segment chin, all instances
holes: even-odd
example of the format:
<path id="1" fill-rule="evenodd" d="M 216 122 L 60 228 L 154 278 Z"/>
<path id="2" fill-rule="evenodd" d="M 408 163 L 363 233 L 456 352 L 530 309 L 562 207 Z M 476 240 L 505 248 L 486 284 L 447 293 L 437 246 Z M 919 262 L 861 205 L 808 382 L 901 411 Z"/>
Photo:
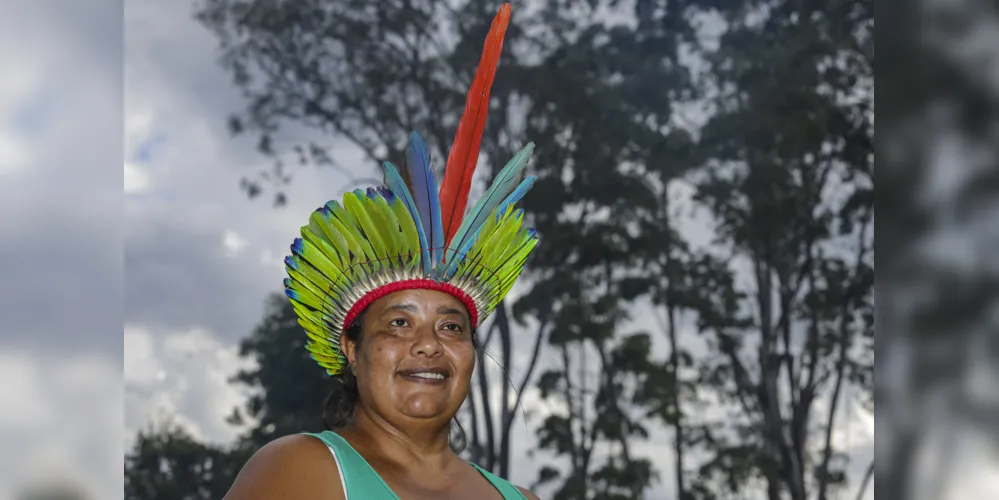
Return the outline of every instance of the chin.
<path id="1" fill-rule="evenodd" d="M 428 419 L 440 418 L 449 420 L 456 412 L 456 408 L 444 401 L 427 401 L 417 397 L 407 400 L 399 410 L 405 415 L 411 418 Z"/>

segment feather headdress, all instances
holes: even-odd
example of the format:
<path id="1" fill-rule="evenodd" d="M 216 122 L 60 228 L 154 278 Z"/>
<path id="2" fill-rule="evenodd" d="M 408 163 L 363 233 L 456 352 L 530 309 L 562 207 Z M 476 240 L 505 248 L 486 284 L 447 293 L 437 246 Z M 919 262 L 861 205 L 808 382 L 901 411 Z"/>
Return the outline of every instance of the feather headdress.
<path id="1" fill-rule="evenodd" d="M 313 358 L 332 375 L 341 373 L 346 362 L 340 348 L 341 334 L 369 304 L 394 291 L 417 288 L 439 290 L 453 295 L 466 306 L 473 324 L 478 327 L 512 288 L 537 240 L 535 230 L 523 226 L 523 212 L 514 206 L 533 185 L 534 177 L 524 178 L 524 171 L 535 145 L 528 143 L 498 174 L 493 183 L 466 214 L 472 176 L 475 169 L 488 109 L 489 97 L 511 12 L 510 4 L 503 4 L 493 21 L 467 99 L 439 189 L 426 145 L 417 133 L 412 133 L 401 169 L 388 162 L 384 163 L 385 185 L 346 193 L 341 204 L 333 200 L 314 212 L 291 247 L 292 254 L 285 259 L 288 276 L 284 281 L 286 292 L 308 337 L 307 347 Z"/>

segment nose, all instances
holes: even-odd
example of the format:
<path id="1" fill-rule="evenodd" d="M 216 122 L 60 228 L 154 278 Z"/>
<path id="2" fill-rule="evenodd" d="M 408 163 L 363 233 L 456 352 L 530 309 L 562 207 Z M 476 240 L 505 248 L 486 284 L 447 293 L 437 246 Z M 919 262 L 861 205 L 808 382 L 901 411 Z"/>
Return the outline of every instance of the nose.
<path id="1" fill-rule="evenodd" d="M 412 348 L 412 355 L 422 356 L 430 358 L 437 357 L 443 353 L 443 348 L 440 342 L 433 325 L 427 325 L 417 329 L 416 336 Z"/>

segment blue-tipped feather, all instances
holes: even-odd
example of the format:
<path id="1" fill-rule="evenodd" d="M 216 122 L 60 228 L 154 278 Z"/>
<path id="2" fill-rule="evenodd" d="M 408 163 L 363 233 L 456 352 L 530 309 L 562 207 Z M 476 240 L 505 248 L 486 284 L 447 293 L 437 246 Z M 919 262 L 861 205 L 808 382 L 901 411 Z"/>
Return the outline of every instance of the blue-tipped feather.
<path id="1" fill-rule="evenodd" d="M 488 216 L 483 218 L 483 223 L 478 224 L 474 231 L 458 249 L 448 257 L 449 259 L 446 271 L 443 276 L 448 280 L 457 270 L 457 266 L 467 255 L 477 238 Z M 511 193 L 499 204 L 495 210 L 497 221 L 504 214 L 508 207 L 521 199 L 530 189 L 533 185 L 535 176 L 530 176 L 522 181 L 515 190 Z"/>
<path id="2" fill-rule="evenodd" d="M 503 214 L 505 213 L 509 206 L 516 203 L 521 200 L 526 193 L 532 188 L 536 178 L 535 176 L 529 176 L 522 181 L 518 186 L 498 207 L 496 211 L 497 219 Z"/>
<path id="3" fill-rule="evenodd" d="M 294 253 L 300 254 L 303 250 L 303 241 L 301 237 L 295 238 L 295 239 L 290 247 L 291 251 Z"/>
<path id="4" fill-rule="evenodd" d="M 405 173 L 426 235 L 430 246 L 422 248 L 431 250 L 429 255 L 435 267 L 443 255 L 442 250 L 445 246 L 443 225 L 441 218 L 441 205 L 436 180 L 426 144 L 418 133 L 414 131 L 411 135 L 404 166 Z"/>
<path id="5" fill-rule="evenodd" d="M 384 186 L 379 186 L 378 191 L 385 200 L 387 204 L 391 205 L 397 197 L 393 191 L 388 188 Z"/>
<path id="6" fill-rule="evenodd" d="M 524 183 L 519 181 L 532 153 L 535 146 L 533 142 L 527 144 L 522 150 L 517 153 L 499 173 L 493 183 L 478 201 L 469 214 L 465 216 L 453 239 L 449 243 L 444 257 L 448 264 L 445 276 L 450 275 L 454 266 L 451 261 L 455 259 L 455 252 L 461 252 L 462 248 L 470 247 L 471 243 L 490 214 L 512 194 L 516 193 Z M 532 185 L 533 181 L 528 182 L 523 192 L 519 193 L 518 198 L 523 196 Z"/>
<path id="7" fill-rule="evenodd" d="M 413 216 L 420 243 L 422 258 L 423 269 L 425 274 L 429 274 L 432 269 L 432 260 L 428 251 L 429 247 L 428 239 L 421 221 L 421 216 L 418 207 L 398 170 L 389 161 L 383 164 L 387 186 L 395 195 L 401 197 L 405 206 Z"/>

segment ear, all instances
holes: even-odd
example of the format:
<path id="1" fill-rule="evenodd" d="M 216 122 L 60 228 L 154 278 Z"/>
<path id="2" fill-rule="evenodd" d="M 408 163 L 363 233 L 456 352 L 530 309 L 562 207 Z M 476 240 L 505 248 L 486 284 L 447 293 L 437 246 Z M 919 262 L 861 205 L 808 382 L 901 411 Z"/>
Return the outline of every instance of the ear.
<path id="1" fill-rule="evenodd" d="M 356 342 L 348 339 L 346 335 L 341 335 L 341 341 L 340 343 L 341 349 L 347 361 L 348 365 L 354 366 L 356 362 Z"/>

